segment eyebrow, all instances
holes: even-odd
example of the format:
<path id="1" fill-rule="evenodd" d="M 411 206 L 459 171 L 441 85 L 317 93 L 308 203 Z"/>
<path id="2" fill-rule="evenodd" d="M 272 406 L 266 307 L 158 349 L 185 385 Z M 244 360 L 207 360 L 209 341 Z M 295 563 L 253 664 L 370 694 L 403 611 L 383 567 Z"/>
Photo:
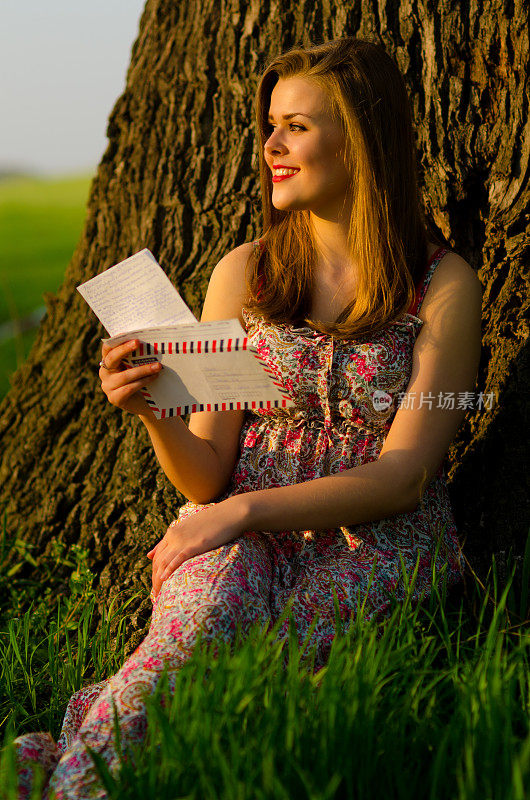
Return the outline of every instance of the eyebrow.
<path id="1" fill-rule="evenodd" d="M 309 115 L 302 112 L 292 112 L 294 113 L 284 114 L 282 118 L 286 120 L 298 115 L 305 116 L 311 119 L 313 119 L 313 117 Z M 274 117 L 270 112 L 268 115 L 268 120 L 274 119 Z"/>

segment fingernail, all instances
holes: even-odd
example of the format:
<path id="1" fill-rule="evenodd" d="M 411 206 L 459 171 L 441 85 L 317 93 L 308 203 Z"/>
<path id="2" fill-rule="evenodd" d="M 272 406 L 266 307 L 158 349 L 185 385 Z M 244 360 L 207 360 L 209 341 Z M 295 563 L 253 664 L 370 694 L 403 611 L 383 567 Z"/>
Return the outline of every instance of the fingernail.
<path id="1" fill-rule="evenodd" d="M 151 371 L 155 371 L 159 370 L 162 366 L 159 361 L 151 365 Z"/>

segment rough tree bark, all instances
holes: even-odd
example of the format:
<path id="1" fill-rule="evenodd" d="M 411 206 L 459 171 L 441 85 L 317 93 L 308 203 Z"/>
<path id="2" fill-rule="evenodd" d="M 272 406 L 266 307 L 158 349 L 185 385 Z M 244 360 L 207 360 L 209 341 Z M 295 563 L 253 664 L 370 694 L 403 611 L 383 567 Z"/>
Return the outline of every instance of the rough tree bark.
<path id="1" fill-rule="evenodd" d="M 47 312 L 27 363 L 14 376 L 11 390 L 1 407 L 0 509 L 6 511 L 8 528 L 35 546 L 36 557 L 48 555 L 53 540 L 80 544 L 90 550 L 90 564 L 106 602 L 118 592 L 144 591 L 130 619 L 130 649 L 142 638 L 149 613 L 150 563 L 145 554 L 161 535 L 183 501 L 158 467 L 145 429 L 135 418 L 108 405 L 97 376 L 102 330 L 74 287 L 143 247 L 149 247 L 197 314 L 213 267 L 228 250 L 259 235 L 258 174 L 252 103 L 259 73 L 269 56 L 296 42 L 315 42 L 346 34 L 371 37 L 385 46 L 404 72 L 414 106 L 426 209 L 454 248 L 476 269 L 484 287 L 483 356 L 477 389 L 497 394 L 492 409 L 470 410 L 447 458 L 451 497 L 468 558 L 480 574 L 491 562 L 491 553 L 522 552 L 528 528 L 527 450 L 528 330 L 529 191 L 528 34 L 526 7 L 522 0 L 450 4 L 397 0 L 301 3 L 229 0 L 148 0 L 133 49 L 125 90 L 109 116 L 107 148 L 91 187 L 84 230 L 57 296 L 47 296 Z"/>

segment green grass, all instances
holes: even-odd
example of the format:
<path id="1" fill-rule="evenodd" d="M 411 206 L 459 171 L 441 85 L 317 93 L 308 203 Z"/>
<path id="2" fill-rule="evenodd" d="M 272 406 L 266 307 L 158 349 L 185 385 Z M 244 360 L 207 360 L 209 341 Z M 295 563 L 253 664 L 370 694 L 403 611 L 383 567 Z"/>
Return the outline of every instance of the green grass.
<path id="1" fill-rule="evenodd" d="M 91 175 L 55 178 L 16 178 L 0 181 L 0 325 L 10 320 L 20 320 L 44 304 L 43 293 L 57 291 L 81 233 Z M 29 332 L 0 343 L 0 399 L 9 387 L 8 377 L 27 356 L 35 334 Z"/>
<path id="2" fill-rule="evenodd" d="M 147 698 L 148 728 L 145 745 L 129 752 L 118 775 L 107 774 L 103 763 L 94 756 L 110 797 L 122 800 L 170 798 L 246 800 L 276 798 L 389 798 L 429 800 L 523 800 L 530 794 L 530 634 L 526 617 L 528 594 L 516 595 L 510 582 L 501 592 L 493 562 L 487 586 L 472 578 L 466 595 L 445 594 L 443 580 L 434 579 L 432 597 L 421 606 L 395 605 L 391 618 L 379 626 L 359 619 L 346 633 L 337 633 L 327 666 L 314 676 L 309 655 L 292 631 L 285 670 L 280 643 L 257 626 L 246 639 L 231 644 L 199 642 L 190 660 L 179 670 L 173 695 L 161 681 L 154 695 Z M 58 547 L 40 566 L 39 584 L 24 577 L 32 548 L 16 540 L 3 543 L 0 578 L 0 718 L 4 732 L 2 779 L 6 800 L 15 799 L 12 736 L 31 730 L 50 730 L 57 739 L 67 699 L 74 690 L 113 674 L 122 664 L 125 641 L 120 623 L 128 611 L 113 605 L 101 624 L 93 626 L 95 598 L 84 552 L 74 548 L 66 557 Z M 57 589 L 57 574 L 68 575 L 62 599 Z M 530 543 L 526 555 L 526 576 L 530 565 Z"/>

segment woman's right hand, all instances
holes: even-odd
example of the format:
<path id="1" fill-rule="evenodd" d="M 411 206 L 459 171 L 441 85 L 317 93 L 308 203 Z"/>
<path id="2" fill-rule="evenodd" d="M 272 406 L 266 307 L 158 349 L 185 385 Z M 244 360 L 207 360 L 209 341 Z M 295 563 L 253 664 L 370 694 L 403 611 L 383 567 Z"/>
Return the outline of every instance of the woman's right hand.
<path id="1" fill-rule="evenodd" d="M 110 348 L 106 343 L 102 343 L 102 360 L 106 366 L 100 366 L 99 373 L 102 389 L 110 403 L 124 410 L 134 414 L 153 414 L 139 389 L 146 387 L 157 378 L 163 366 L 158 362 L 129 368 L 121 360 L 136 349 L 139 345 L 138 340 L 132 340 Z"/>

